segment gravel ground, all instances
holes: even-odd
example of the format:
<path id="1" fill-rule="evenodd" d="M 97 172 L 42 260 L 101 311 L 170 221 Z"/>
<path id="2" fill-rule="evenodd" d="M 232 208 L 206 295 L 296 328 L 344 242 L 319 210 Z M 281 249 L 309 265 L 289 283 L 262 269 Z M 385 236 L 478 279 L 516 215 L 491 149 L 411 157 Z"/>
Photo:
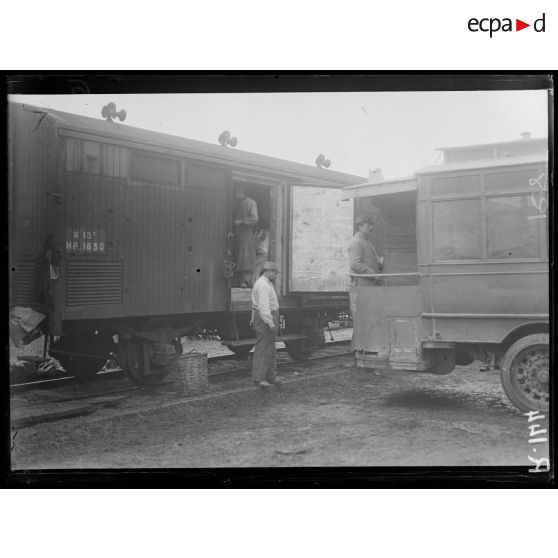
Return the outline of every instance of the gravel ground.
<path id="1" fill-rule="evenodd" d="M 157 410 L 146 409 L 133 416 L 96 415 L 43 424 L 21 430 L 14 440 L 12 469 L 153 467 L 178 468 L 207 467 L 374 466 L 438 466 L 532 465 L 527 456 L 548 456 L 548 444 L 529 444 L 528 420 L 509 403 L 501 387 L 498 372 L 480 372 L 478 364 L 458 368 L 448 376 L 396 373 L 385 376 L 353 368 L 351 356 L 312 362 L 311 366 L 290 365 L 281 371 L 288 383 L 266 390 L 247 388 L 248 378 L 223 378 L 217 381 L 221 391 L 230 389 L 230 396 L 210 397 L 196 404 L 162 406 Z M 173 398 L 172 394 L 159 394 L 163 398 Z M 548 422 L 538 421 L 544 428 Z"/>

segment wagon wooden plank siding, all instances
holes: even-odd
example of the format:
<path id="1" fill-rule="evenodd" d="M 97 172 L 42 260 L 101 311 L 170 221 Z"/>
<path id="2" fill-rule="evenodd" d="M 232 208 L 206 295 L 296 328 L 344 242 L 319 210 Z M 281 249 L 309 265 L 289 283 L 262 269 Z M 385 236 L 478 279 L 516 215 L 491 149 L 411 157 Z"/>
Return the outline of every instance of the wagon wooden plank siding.
<path id="1" fill-rule="evenodd" d="M 120 366 L 137 382 L 159 381 L 167 371 L 180 336 L 205 329 L 215 330 L 235 351 L 249 351 L 254 341 L 250 326 L 250 292 L 236 288 L 223 272 L 227 248 L 232 248 L 233 190 L 240 183 L 258 204 L 261 230 L 269 236 L 269 256 L 283 266 L 284 278 L 277 288 L 281 307 L 288 350 L 303 359 L 314 349 L 317 331 L 339 312 L 348 310 L 348 292 L 344 292 L 346 267 L 343 250 L 352 232 L 349 212 L 338 204 L 341 188 L 362 182 L 363 178 L 333 171 L 119 124 L 10 102 L 10 263 L 13 268 L 9 302 L 41 310 L 47 317 L 41 326 L 51 338 L 49 353 L 59 359 L 68 371 L 78 375 L 96 374 L 110 353 L 117 353 Z M 297 277 L 305 274 L 305 256 L 291 258 L 294 207 L 292 203 L 294 189 L 313 198 L 336 200 L 305 219 L 311 230 L 323 229 L 320 238 L 325 249 L 315 257 L 321 280 L 297 285 Z M 39 271 L 35 260 L 49 237 L 53 243 L 42 256 L 41 288 L 34 295 L 30 292 L 33 273 Z M 60 252 L 61 262 L 53 262 L 52 255 Z M 47 291 L 53 296 L 47 301 L 40 297 Z M 60 263 L 56 274 L 49 266 Z"/>
<path id="2" fill-rule="evenodd" d="M 44 122 L 44 112 L 29 111 L 17 118 L 11 112 L 9 120 L 10 138 L 10 153 L 9 176 L 11 185 L 18 184 L 17 196 L 13 187 L 9 189 L 9 210 L 11 270 L 10 275 L 10 297 L 19 304 L 28 304 L 31 300 L 31 286 L 34 261 L 41 248 L 49 230 L 53 225 L 53 215 L 49 210 L 52 204 L 52 197 L 49 201 L 48 193 L 57 189 L 56 148 L 56 132 L 51 121 Z"/>
<path id="3" fill-rule="evenodd" d="M 187 254 L 189 283 L 194 286 L 189 303 L 189 311 L 197 312 L 212 311 L 222 311 L 226 309 L 227 295 L 227 285 L 222 272 L 222 263 L 226 247 L 227 233 L 230 229 L 230 217 L 228 209 L 230 205 L 227 174 L 224 169 L 208 167 L 190 163 L 187 167 L 190 201 L 188 239 Z"/>

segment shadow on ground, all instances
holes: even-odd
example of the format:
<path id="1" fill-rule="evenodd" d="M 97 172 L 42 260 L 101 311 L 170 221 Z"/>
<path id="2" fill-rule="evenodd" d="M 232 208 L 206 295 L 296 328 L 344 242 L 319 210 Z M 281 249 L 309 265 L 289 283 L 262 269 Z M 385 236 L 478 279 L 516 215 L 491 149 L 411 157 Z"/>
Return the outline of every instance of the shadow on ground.
<path id="1" fill-rule="evenodd" d="M 384 405 L 390 407 L 404 407 L 408 408 L 433 410 L 438 409 L 470 409 L 476 402 L 465 394 L 459 394 L 437 390 L 414 389 L 410 389 L 405 391 L 391 394 L 385 400 Z"/>

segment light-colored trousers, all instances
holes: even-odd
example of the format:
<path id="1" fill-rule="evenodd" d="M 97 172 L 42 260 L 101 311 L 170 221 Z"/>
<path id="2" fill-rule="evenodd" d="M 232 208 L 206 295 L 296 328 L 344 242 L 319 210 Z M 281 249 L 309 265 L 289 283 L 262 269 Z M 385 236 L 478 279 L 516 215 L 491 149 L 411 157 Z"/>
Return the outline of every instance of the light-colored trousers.
<path id="1" fill-rule="evenodd" d="M 254 382 L 267 381 L 271 383 L 275 381 L 276 373 L 276 343 L 279 318 L 279 311 L 272 311 L 273 320 L 275 325 L 275 329 L 270 329 L 268 325 L 262 320 L 258 312 L 254 310 L 253 326 L 256 332 L 256 341 L 254 349 L 253 365 L 252 370 L 252 378 Z"/>

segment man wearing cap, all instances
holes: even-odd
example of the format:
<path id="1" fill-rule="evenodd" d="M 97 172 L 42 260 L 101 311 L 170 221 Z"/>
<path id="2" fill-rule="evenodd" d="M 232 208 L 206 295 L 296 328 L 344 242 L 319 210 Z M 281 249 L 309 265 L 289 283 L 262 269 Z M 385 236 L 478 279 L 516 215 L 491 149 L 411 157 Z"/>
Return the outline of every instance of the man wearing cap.
<path id="1" fill-rule="evenodd" d="M 350 264 L 350 272 L 353 274 L 375 274 L 380 272 L 381 267 L 380 260 L 374 247 L 371 240 L 372 231 L 375 224 L 375 219 L 370 216 L 361 216 L 356 221 L 357 232 L 350 242 L 348 248 Z M 356 286 L 379 285 L 380 281 L 375 278 L 351 277 L 351 286 Z"/>
<path id="2" fill-rule="evenodd" d="M 281 378 L 276 376 L 276 343 L 279 320 L 279 305 L 273 282 L 280 272 L 278 266 L 273 262 L 264 262 L 260 276 L 255 283 L 252 292 L 252 315 L 251 324 L 256 332 L 256 343 L 254 349 L 254 353 L 252 373 L 252 378 L 255 384 L 261 387 L 269 387 L 273 384 L 282 382 Z"/>

